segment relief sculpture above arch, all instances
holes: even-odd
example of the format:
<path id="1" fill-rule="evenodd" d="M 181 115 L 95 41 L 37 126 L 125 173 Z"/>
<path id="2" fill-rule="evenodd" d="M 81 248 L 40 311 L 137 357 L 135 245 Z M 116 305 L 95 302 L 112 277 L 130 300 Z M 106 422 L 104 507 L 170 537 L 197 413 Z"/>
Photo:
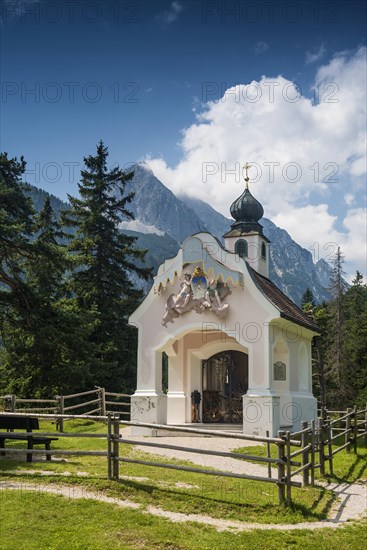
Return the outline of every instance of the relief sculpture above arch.
<path id="1" fill-rule="evenodd" d="M 217 316 L 221 318 L 225 317 L 228 312 L 229 304 L 224 301 L 231 293 L 231 291 L 228 284 L 218 279 L 214 279 L 208 280 L 207 276 L 202 267 L 197 264 L 192 274 L 188 273 L 184 273 L 184 279 L 180 286 L 180 291 L 176 294 L 172 293 L 168 298 L 165 306 L 166 310 L 162 319 L 162 325 L 166 327 L 169 322 L 173 323 L 174 319 L 187 312 L 193 310 L 200 314 L 206 311 L 213 311 Z"/>

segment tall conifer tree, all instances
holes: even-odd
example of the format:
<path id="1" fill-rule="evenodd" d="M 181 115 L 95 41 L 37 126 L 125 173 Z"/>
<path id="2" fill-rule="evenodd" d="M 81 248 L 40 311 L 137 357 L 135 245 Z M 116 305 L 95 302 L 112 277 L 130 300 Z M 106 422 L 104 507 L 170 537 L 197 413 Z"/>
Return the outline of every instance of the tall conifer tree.
<path id="1" fill-rule="evenodd" d="M 321 406 L 326 406 L 326 390 L 324 368 L 324 360 L 325 332 L 325 328 L 327 324 L 327 307 L 326 303 L 319 305 L 315 305 L 314 297 L 312 292 L 308 287 L 301 298 L 301 307 L 306 314 L 319 326 L 322 331 L 321 334 L 313 338 L 312 354 L 313 384 L 314 393 L 319 399 Z"/>
<path id="2" fill-rule="evenodd" d="M 303 294 L 301 298 L 301 308 L 304 309 L 304 305 L 305 307 L 308 303 L 311 307 L 315 307 L 315 301 L 314 296 L 311 290 L 312 289 L 307 288 Z"/>
<path id="3" fill-rule="evenodd" d="M 54 394 L 76 389 L 90 384 L 86 370 L 86 359 L 90 354 L 88 347 L 89 328 L 91 323 L 87 316 L 76 307 L 75 299 L 65 296 L 65 271 L 72 266 L 64 248 L 59 242 L 63 235 L 54 217 L 49 198 L 46 198 L 44 206 L 34 223 L 34 239 L 32 245 L 32 255 L 23 258 L 20 267 L 29 306 L 25 313 L 22 302 L 10 300 L 3 322 L 5 348 L 1 351 L 0 381 L 6 390 L 21 396 L 48 397 Z M 14 290 L 9 293 L 11 299 Z"/>
<path id="4" fill-rule="evenodd" d="M 18 162 L 16 157 L 9 159 L 7 153 L 0 153 L 0 282 L 3 286 L 0 290 L 0 302 L 5 307 L 9 300 L 17 300 L 28 306 L 28 301 L 20 264 L 24 258 L 32 255 L 32 246 L 30 242 L 33 225 L 33 210 L 31 201 L 25 194 L 26 187 L 22 182 L 22 176 L 25 170 L 26 162 L 22 156 Z M 8 294 L 11 289 L 12 294 Z"/>
<path id="5" fill-rule="evenodd" d="M 329 305 L 329 312 L 330 316 L 329 325 L 329 341 L 328 358 L 329 376 L 335 379 L 337 392 L 336 398 L 341 402 L 345 399 L 346 391 L 344 384 L 343 371 L 345 364 L 343 353 L 343 339 L 345 331 L 344 322 L 343 296 L 348 288 L 344 278 L 345 274 L 343 269 L 344 257 L 339 246 L 332 262 L 333 266 L 330 279 L 329 289 L 332 299 Z"/>
<path id="6" fill-rule="evenodd" d="M 367 285 L 363 283 L 363 275 L 357 271 L 356 276 L 352 282 L 352 286 L 348 290 L 344 297 L 344 326 L 343 353 L 346 360 L 345 369 L 343 374 L 345 390 L 349 406 L 356 403 L 360 406 L 365 406 L 367 399 Z"/>
<path id="7" fill-rule="evenodd" d="M 126 183 L 133 177 L 133 173 L 126 173 L 118 167 L 107 169 L 108 150 L 101 141 L 98 145 L 96 155 L 84 158 L 85 168 L 81 173 L 81 181 L 79 185 L 80 198 L 68 196 L 72 208 L 64 216 L 64 224 L 69 227 L 74 227 L 76 231 L 70 242 L 69 249 L 74 254 L 78 269 L 72 274 L 71 287 L 77 297 L 80 307 L 95 313 L 95 323 L 92 339 L 96 345 L 97 351 L 90 359 L 94 383 L 111 388 L 129 390 L 133 389 L 135 375 L 132 369 L 135 359 L 133 355 L 136 343 L 136 335 L 127 324 L 128 317 L 142 295 L 133 288 L 132 274 L 148 279 L 149 270 L 138 267 L 134 261 L 143 259 L 146 252 L 137 250 L 134 246 L 136 239 L 121 232 L 120 224 L 123 219 L 132 220 L 133 216 L 127 207 L 133 198 L 133 194 L 125 194 Z"/>

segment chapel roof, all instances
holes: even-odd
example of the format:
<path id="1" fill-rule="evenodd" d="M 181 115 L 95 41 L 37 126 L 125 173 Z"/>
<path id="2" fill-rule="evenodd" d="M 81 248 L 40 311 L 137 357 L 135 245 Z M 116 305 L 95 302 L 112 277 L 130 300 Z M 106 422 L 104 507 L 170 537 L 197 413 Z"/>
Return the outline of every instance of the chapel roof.
<path id="1" fill-rule="evenodd" d="M 261 292 L 280 312 L 280 316 L 306 328 L 318 333 L 322 333 L 320 327 L 304 312 L 273 283 L 267 278 L 261 275 L 247 264 L 248 270 L 251 277 L 257 287 Z"/>

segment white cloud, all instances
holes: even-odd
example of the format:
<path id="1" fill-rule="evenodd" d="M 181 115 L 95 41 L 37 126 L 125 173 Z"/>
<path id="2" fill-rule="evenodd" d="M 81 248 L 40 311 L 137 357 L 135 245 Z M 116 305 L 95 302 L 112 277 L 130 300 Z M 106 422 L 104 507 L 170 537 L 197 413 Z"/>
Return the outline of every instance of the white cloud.
<path id="1" fill-rule="evenodd" d="M 318 48 L 315 48 L 306 52 L 306 61 L 305 59 L 306 64 L 311 64 L 321 60 L 324 56 L 326 52 L 325 44 L 321 44 Z"/>
<path id="2" fill-rule="evenodd" d="M 363 208 L 349 209 L 343 220 L 344 232 L 336 229 L 337 216 L 331 215 L 326 204 L 320 204 L 315 206 L 310 205 L 299 208 L 293 208 L 289 211 L 280 213 L 273 218 L 274 223 L 287 230 L 294 240 L 304 247 L 312 252 L 314 261 L 323 258 L 330 261 L 339 246 L 347 258 L 348 262 L 353 270 L 355 265 L 365 265 L 366 257 L 367 210 Z"/>
<path id="3" fill-rule="evenodd" d="M 346 209 L 352 202 L 346 205 L 343 201 L 347 185 L 349 194 L 362 185 L 362 178 L 366 173 L 365 149 L 366 61 L 366 48 L 361 48 L 353 54 L 346 52 L 334 56 L 328 64 L 317 70 L 315 89 L 320 97 L 318 103 L 304 96 L 294 83 L 280 76 L 274 78 L 262 77 L 259 82 L 238 85 L 228 89 L 220 100 L 206 102 L 198 111 L 196 123 L 184 130 L 180 146 L 182 153 L 181 161 L 174 167 L 169 167 L 163 158 L 151 158 L 146 161 L 160 180 L 177 194 L 186 194 L 202 199 L 227 216 L 231 202 L 238 197 L 243 188 L 241 168 L 245 161 L 258 164 L 250 172 L 250 187 L 253 193 L 264 205 L 266 217 L 279 219 L 307 204 L 312 194 L 314 204 L 319 196 L 319 210 L 313 211 L 322 227 L 322 242 L 341 239 L 341 234 L 334 229 L 336 221 L 328 212 L 337 199 Z M 290 231 L 293 237 L 304 243 L 300 235 L 310 230 L 304 223 L 298 225 L 298 233 Z M 354 232 L 355 228 L 346 225 L 351 214 L 344 211 L 338 226 L 344 220 L 347 232 Z M 356 253 L 350 250 L 344 250 L 347 257 Z M 344 238 L 345 245 L 351 241 Z"/>
<path id="4" fill-rule="evenodd" d="M 170 9 L 156 15 L 157 20 L 158 19 L 167 25 L 171 24 L 172 23 L 177 19 L 179 14 L 182 10 L 183 9 L 181 4 L 176 0 L 171 3 Z"/>
<path id="5" fill-rule="evenodd" d="M 352 206 L 355 202 L 355 198 L 353 194 L 347 193 L 344 195 L 344 199 L 345 203 L 349 206 Z"/>
<path id="6" fill-rule="evenodd" d="M 361 269 L 366 276 L 366 246 L 367 224 L 367 208 L 355 208 L 348 211 L 343 223 L 347 231 L 342 240 L 342 247 L 348 256 L 348 258 L 362 266 Z"/>
<path id="7" fill-rule="evenodd" d="M 254 47 L 254 50 L 257 55 L 261 54 L 268 50 L 269 46 L 266 42 L 260 41 L 258 41 Z"/>

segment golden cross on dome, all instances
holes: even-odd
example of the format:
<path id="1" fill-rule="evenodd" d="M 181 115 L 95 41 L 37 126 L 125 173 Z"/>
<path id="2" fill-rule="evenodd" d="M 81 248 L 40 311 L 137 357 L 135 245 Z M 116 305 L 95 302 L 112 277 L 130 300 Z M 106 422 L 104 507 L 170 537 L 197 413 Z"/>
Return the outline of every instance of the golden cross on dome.
<path id="1" fill-rule="evenodd" d="M 247 161 L 243 167 L 244 171 L 245 169 L 246 174 L 245 179 L 244 177 L 246 184 L 246 188 L 248 191 L 248 180 L 249 182 L 248 171 L 250 167 L 251 169 L 251 166 Z"/>

